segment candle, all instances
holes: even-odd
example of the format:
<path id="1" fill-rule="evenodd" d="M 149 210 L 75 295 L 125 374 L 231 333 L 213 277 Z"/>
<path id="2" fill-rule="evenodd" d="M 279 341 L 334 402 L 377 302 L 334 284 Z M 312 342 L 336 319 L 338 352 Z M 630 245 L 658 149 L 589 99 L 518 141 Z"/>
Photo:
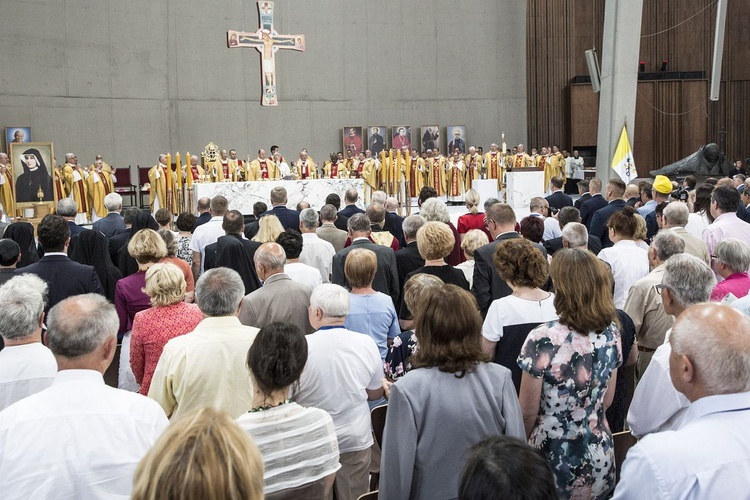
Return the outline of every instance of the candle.
<path id="1" fill-rule="evenodd" d="M 180 188 L 182 187 L 182 174 L 181 157 L 179 152 L 177 152 L 175 157 L 176 167 L 177 186 Z"/>
<path id="2" fill-rule="evenodd" d="M 172 180 L 171 157 L 171 153 L 167 153 L 166 158 L 167 174 L 166 183 L 167 189 L 168 191 L 172 190 Z"/>
<path id="3" fill-rule="evenodd" d="M 193 178 L 192 167 L 190 158 L 190 154 L 188 151 L 186 154 L 186 159 L 187 163 L 186 167 L 187 173 L 187 184 L 188 188 L 192 188 Z"/>

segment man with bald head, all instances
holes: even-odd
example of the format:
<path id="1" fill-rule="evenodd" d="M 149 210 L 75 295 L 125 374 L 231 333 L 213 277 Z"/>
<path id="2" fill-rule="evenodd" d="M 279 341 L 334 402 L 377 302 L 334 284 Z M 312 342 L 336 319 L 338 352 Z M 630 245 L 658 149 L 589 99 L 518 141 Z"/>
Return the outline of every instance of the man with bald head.
<path id="1" fill-rule="evenodd" d="M 579 208 L 582 222 L 589 230 L 590 228 L 594 213 L 608 204 L 607 200 L 602 195 L 602 181 L 596 177 L 589 180 L 589 188 L 590 198 L 581 204 Z"/>
<path id="2" fill-rule="evenodd" d="M 750 411 L 750 319 L 728 305 L 705 303 L 688 307 L 677 319 L 671 333 L 670 377 L 675 388 L 691 402 L 678 430 L 651 434 L 643 439 L 629 451 L 622 469 L 621 479 L 615 492 L 615 498 L 744 498 L 750 490 L 750 434 L 746 431 Z"/>
<path id="3" fill-rule="evenodd" d="M 258 277 L 263 283 L 262 287 L 247 295 L 243 300 L 239 317 L 242 324 L 260 328 L 274 322 L 284 322 L 294 324 L 306 335 L 314 331 L 308 319 L 308 308 L 312 291 L 310 287 L 293 281 L 283 270 L 286 263 L 286 255 L 284 250 L 278 243 L 265 243 L 258 248 L 254 255 L 255 269 Z"/>
<path id="4" fill-rule="evenodd" d="M 130 498 L 136 466 L 168 425 L 166 415 L 159 405 L 145 396 L 109 387 L 104 383 L 103 374 L 112 362 L 116 350 L 119 321 L 115 307 L 100 295 L 88 294 L 68 298 L 52 308 L 47 319 L 47 345 L 56 359 L 58 370 L 51 386 L 13 404 L 0 413 L 0 472 L 3 498 Z"/>

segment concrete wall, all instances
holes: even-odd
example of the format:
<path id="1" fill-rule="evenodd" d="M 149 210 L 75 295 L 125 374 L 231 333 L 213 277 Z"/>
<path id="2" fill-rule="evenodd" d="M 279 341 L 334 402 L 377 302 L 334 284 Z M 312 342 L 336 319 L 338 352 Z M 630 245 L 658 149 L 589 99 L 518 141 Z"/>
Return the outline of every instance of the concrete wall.
<path id="1" fill-rule="evenodd" d="M 31 126 L 34 141 L 53 141 L 58 162 L 66 152 L 76 152 L 81 162 L 91 163 L 98 152 L 116 166 L 154 165 L 159 152 L 200 152 L 210 140 L 225 148 L 235 147 L 242 156 L 278 143 L 286 156 L 294 158 L 304 146 L 317 161 L 340 149 L 342 126 L 441 124 L 466 126 L 468 143 L 487 146 L 504 132 L 508 145 L 526 141 L 526 3 L 513 0 L 418 1 L 369 0 L 275 1 L 275 27 L 281 34 L 306 34 L 307 52 L 279 51 L 276 58 L 280 106 L 273 108 L 260 107 L 260 56 L 255 49 L 226 49 L 226 30 L 254 31 L 259 27 L 256 2 L 245 0 L 5 0 L 0 3 L 0 126 Z"/>

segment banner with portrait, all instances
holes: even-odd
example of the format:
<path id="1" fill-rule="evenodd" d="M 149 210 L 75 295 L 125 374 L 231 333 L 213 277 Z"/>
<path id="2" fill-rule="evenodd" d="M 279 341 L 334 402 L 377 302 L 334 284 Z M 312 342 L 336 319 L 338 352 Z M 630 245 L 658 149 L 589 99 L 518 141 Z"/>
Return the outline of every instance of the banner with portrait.
<path id="1" fill-rule="evenodd" d="M 41 202 L 50 205 L 50 211 L 55 208 L 56 200 L 53 184 L 53 173 L 54 160 L 53 143 L 38 143 L 10 143 L 8 152 L 13 172 L 16 211 L 17 209 L 30 208 Z"/>

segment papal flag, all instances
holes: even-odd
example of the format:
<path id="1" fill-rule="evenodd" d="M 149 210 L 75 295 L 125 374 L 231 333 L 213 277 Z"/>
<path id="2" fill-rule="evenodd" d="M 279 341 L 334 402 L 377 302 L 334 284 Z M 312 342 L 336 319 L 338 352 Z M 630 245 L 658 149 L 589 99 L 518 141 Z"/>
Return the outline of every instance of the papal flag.
<path id="1" fill-rule="evenodd" d="M 614 154 L 611 166 L 619 176 L 627 185 L 630 181 L 638 176 L 633 158 L 632 150 L 627 132 L 626 126 L 624 125 Z"/>

